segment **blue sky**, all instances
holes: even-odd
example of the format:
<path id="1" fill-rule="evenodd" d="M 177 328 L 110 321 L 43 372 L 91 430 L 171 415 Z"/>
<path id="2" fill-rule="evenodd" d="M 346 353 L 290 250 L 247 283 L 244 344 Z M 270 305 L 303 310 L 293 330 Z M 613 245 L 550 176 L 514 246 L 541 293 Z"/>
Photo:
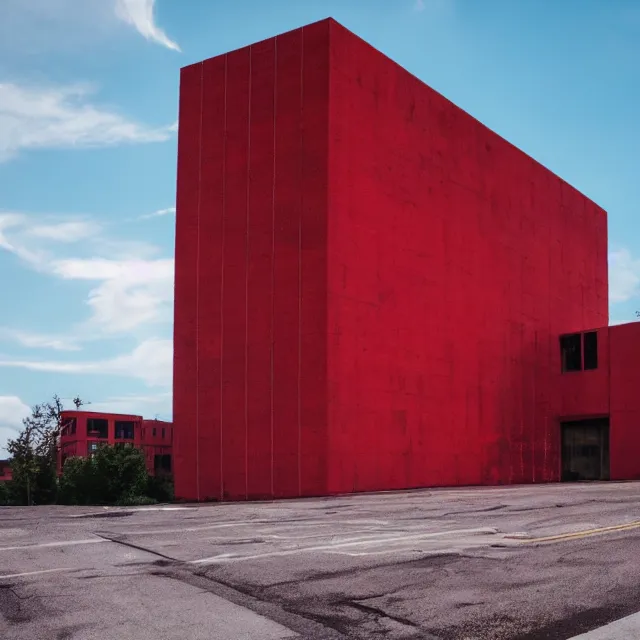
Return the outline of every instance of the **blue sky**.
<path id="1" fill-rule="evenodd" d="M 106 408 L 165 418 L 171 417 L 172 295 L 178 77 L 180 67 L 328 16 L 333 17 L 578 188 L 609 211 L 611 322 L 633 321 L 640 304 L 640 222 L 637 207 L 640 197 L 637 154 L 640 144 L 640 7 L 636 0 L 482 0 L 2 0 L 0 7 L 0 274 L 0 451 L 32 404 L 57 394 L 66 399 L 78 394 L 98 409 Z"/>

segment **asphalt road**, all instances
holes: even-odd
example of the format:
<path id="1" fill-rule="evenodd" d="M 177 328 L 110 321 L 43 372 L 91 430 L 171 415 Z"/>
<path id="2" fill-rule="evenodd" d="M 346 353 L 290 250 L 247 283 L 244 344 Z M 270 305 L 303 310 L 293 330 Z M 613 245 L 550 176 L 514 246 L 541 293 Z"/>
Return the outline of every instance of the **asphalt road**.
<path id="1" fill-rule="evenodd" d="M 340 638 L 412 638 L 448 640 L 564 640 L 640 611 L 640 482 L 419 491 L 278 502 L 126 509 L 56 507 L 0 509 L 0 638 L 8 640 L 170 639 L 273 640 L 298 637 L 313 640 Z M 640 616 L 634 616 L 584 638 L 640 637 Z"/>

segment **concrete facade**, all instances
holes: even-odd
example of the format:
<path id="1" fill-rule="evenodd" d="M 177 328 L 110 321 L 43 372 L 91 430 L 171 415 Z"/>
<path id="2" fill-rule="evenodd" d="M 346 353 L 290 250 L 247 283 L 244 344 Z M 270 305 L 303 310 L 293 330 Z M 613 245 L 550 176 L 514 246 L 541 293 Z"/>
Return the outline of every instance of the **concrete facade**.
<path id="1" fill-rule="evenodd" d="M 599 416 L 610 381 L 606 369 L 563 375 L 559 336 L 608 325 L 607 213 L 582 194 L 333 20 L 325 20 L 181 70 L 177 197 L 174 398 L 176 496 L 196 500 L 230 500 L 306 496 L 430 486 L 548 482 L 561 480 L 561 423 L 565 416 Z M 625 457 L 623 441 L 611 435 L 611 477 L 638 477 L 640 463 Z M 607 361 L 611 329 L 599 331 L 600 362 Z M 598 394 L 581 391 L 592 383 Z M 622 398 L 619 411 L 631 415 Z"/>

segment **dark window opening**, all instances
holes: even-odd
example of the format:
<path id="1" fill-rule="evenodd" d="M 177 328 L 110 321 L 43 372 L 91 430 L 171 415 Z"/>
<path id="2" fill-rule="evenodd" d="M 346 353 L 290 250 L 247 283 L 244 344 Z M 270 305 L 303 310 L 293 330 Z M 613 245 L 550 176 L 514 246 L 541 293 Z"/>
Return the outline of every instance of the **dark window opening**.
<path id="1" fill-rule="evenodd" d="M 134 439 L 134 422 L 128 421 L 115 421 L 115 435 L 116 439 L 125 439 L 130 440 Z"/>
<path id="2" fill-rule="evenodd" d="M 154 455 L 154 470 L 156 474 L 171 473 L 172 458 L 171 454 L 166 454 L 162 455 Z"/>
<path id="3" fill-rule="evenodd" d="M 597 332 L 588 332 L 584 334 L 584 370 L 590 370 L 597 369 L 598 365 Z"/>
<path id="4" fill-rule="evenodd" d="M 609 453 L 609 418 L 600 418 L 561 423 L 561 441 L 562 481 L 608 480 L 610 476 Z"/>
<path id="5" fill-rule="evenodd" d="M 152 430 L 152 436 L 155 437 L 156 437 L 156 430 L 155 426 Z"/>
<path id="6" fill-rule="evenodd" d="M 108 439 L 108 420 L 104 419 L 87 419 L 87 430 L 89 435 L 96 438 L 104 439 Z"/>
<path id="7" fill-rule="evenodd" d="M 162 428 L 161 432 L 161 436 L 163 440 L 165 437 L 165 428 Z"/>
<path id="8" fill-rule="evenodd" d="M 579 371 L 582 369 L 581 336 L 581 334 L 573 334 L 571 335 L 561 336 L 560 340 L 562 367 L 562 372 Z"/>

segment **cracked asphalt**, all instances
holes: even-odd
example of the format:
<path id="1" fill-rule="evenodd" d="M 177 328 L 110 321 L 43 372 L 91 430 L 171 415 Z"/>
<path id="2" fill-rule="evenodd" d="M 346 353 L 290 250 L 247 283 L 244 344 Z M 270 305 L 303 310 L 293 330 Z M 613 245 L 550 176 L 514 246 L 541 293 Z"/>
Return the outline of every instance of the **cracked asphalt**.
<path id="1" fill-rule="evenodd" d="M 430 490 L 276 502 L 170 506 L 150 509 L 52 507 L 0 508 L 0 638 L 8 640 L 86 640 L 95 638 L 264 640 L 299 637 L 314 640 L 341 638 L 411 638 L 447 640 L 564 640 L 640 610 L 640 483 L 588 484 Z"/>

